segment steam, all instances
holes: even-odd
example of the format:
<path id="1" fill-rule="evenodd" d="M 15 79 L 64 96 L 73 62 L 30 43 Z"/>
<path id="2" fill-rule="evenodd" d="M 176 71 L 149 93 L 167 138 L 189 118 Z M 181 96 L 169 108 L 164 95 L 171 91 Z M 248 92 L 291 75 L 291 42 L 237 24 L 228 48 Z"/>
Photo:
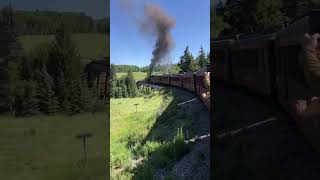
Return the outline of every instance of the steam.
<path id="1" fill-rule="evenodd" d="M 171 17 L 162 9 L 157 5 L 148 3 L 144 5 L 144 15 L 142 21 L 137 21 L 141 23 L 139 23 L 139 28 L 140 32 L 149 36 L 157 38 L 152 52 L 152 56 L 151 61 L 149 66 L 150 74 L 154 70 L 155 66 L 169 60 L 170 61 L 168 57 L 171 51 L 174 47 L 174 40 L 171 34 L 170 30 L 175 27 L 175 20 Z M 133 1 L 129 0 L 118 0 L 126 10 L 129 6 L 133 7 Z"/>

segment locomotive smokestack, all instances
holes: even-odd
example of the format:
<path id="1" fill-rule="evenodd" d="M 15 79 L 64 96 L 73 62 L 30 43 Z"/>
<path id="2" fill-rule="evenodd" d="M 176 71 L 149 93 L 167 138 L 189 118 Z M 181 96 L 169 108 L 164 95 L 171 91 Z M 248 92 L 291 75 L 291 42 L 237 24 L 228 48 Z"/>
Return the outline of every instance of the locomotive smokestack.
<path id="1" fill-rule="evenodd" d="M 145 4 L 144 9 L 144 20 L 140 28 L 141 32 L 146 33 L 149 35 L 157 37 L 156 38 L 156 43 L 155 43 L 149 68 L 150 68 L 151 73 L 153 71 L 155 66 L 162 63 L 167 55 L 169 55 L 170 51 L 173 49 L 174 45 L 174 41 L 171 34 L 170 30 L 174 27 L 175 27 L 175 20 L 171 17 L 167 15 L 165 11 L 162 10 L 159 6 L 151 4 Z"/>

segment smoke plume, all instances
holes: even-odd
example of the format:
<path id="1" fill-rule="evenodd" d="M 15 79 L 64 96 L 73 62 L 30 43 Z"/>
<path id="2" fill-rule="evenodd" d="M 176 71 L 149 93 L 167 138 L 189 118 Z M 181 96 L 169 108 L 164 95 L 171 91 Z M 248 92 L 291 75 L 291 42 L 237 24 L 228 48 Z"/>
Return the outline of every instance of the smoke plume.
<path id="1" fill-rule="evenodd" d="M 162 9 L 157 5 L 148 3 L 144 5 L 144 14 L 142 18 L 135 18 L 136 22 L 138 22 L 140 31 L 141 33 L 157 38 L 152 52 L 152 56 L 149 68 L 150 68 L 151 73 L 156 65 L 161 64 L 170 58 L 166 57 L 170 54 L 170 52 L 174 47 L 174 40 L 172 37 L 170 30 L 175 27 L 175 20 L 171 17 Z M 118 0 L 120 4 L 126 11 L 133 12 L 134 0 Z M 136 14 L 134 13 L 133 17 L 135 17 Z"/>
<path id="2" fill-rule="evenodd" d="M 174 46 L 174 41 L 171 34 L 170 30 L 175 27 L 175 20 L 171 17 L 167 15 L 165 11 L 162 10 L 159 6 L 150 4 L 145 4 L 144 9 L 144 20 L 140 28 L 141 32 L 146 33 L 152 36 L 156 36 L 156 40 L 152 54 L 151 62 L 149 68 L 150 66 L 150 71 L 152 72 L 155 66 L 162 63 L 167 55 L 168 55 Z"/>

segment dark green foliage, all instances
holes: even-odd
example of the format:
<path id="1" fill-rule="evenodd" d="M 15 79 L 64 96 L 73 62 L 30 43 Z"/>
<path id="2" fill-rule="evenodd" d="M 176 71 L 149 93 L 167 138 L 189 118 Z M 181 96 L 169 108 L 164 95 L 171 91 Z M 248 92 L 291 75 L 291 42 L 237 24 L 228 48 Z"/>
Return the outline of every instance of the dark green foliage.
<path id="1" fill-rule="evenodd" d="M 88 83 L 86 78 L 83 78 L 81 82 L 81 102 L 82 110 L 85 111 L 89 111 L 91 106 L 92 106 L 93 103 L 90 90 L 88 86 Z"/>
<path id="2" fill-rule="evenodd" d="M 23 94 L 18 94 L 16 97 L 16 101 L 14 101 L 18 104 L 14 105 L 19 108 L 16 108 L 16 115 L 21 116 L 25 116 L 34 115 L 39 113 L 39 101 L 36 97 L 37 94 L 36 89 L 36 85 L 34 82 L 30 81 L 25 81 L 21 84 L 24 85 L 20 88 L 23 88 L 22 93 Z"/>
<path id="3" fill-rule="evenodd" d="M 95 20 L 83 13 L 71 12 L 63 12 L 45 11 L 41 11 L 38 10 L 34 11 L 17 11 L 15 19 L 18 23 L 18 30 L 20 34 L 27 35 L 43 35 L 54 34 L 58 30 L 61 23 L 65 23 L 70 25 L 71 31 L 73 33 L 86 33 L 90 32 L 109 33 L 109 18 L 106 18 Z"/>
<path id="4" fill-rule="evenodd" d="M 224 3 L 219 3 L 213 11 L 214 18 L 212 18 L 211 24 L 213 24 L 213 33 L 216 38 L 220 33 L 223 35 L 239 34 L 240 33 L 244 34 L 259 33 L 268 33 L 273 32 L 279 30 L 284 27 L 288 24 L 293 22 L 304 16 L 312 9 L 316 9 L 320 7 L 320 3 L 318 1 L 310 0 L 267 0 L 269 1 L 261 0 L 228 0 Z"/>
<path id="5" fill-rule="evenodd" d="M 120 98 L 135 97 L 139 95 L 138 88 L 137 88 L 135 80 L 131 71 L 128 71 L 128 72 L 127 76 L 124 76 L 120 78 L 113 79 L 111 82 L 111 87 L 110 96 L 114 98 Z"/>
<path id="6" fill-rule="evenodd" d="M 283 14 L 281 11 L 281 5 L 282 7 L 281 1 L 277 0 L 269 0 L 267 1 L 263 0 L 259 0 L 257 3 L 256 7 L 256 11 L 254 14 L 254 21 L 256 22 L 256 26 L 254 31 L 262 33 L 269 33 L 275 31 L 279 29 L 283 26 L 283 22 L 284 18 L 283 19 Z"/>
<path id="7" fill-rule="evenodd" d="M 203 48 L 201 46 L 198 57 L 197 58 L 198 67 L 201 68 L 205 67 L 205 64 L 206 66 L 209 62 L 209 61 L 205 53 Z"/>
<path id="8" fill-rule="evenodd" d="M 8 103 L 12 113 L 13 113 L 13 104 L 16 85 L 13 81 L 18 78 L 18 68 L 17 70 L 19 60 L 21 55 L 21 46 L 17 38 L 18 36 L 16 30 L 16 24 L 14 20 L 14 13 L 10 4 L 1 10 L 0 19 L 0 112 L 8 111 Z M 13 77 L 9 77 L 12 75 Z"/>
<path id="9" fill-rule="evenodd" d="M 159 64 L 155 66 L 153 70 L 154 72 L 167 73 L 177 74 L 180 70 L 180 66 L 179 68 L 178 64 Z M 141 72 L 145 72 L 149 73 L 149 66 L 143 66 L 145 67 L 141 67 L 140 70 Z"/>
<path id="10" fill-rule="evenodd" d="M 124 72 L 127 73 L 129 71 L 135 72 L 139 72 L 140 70 L 140 68 L 138 66 L 134 65 L 119 65 L 111 64 L 111 69 L 113 69 L 113 72 L 116 73 Z"/>
<path id="11" fill-rule="evenodd" d="M 116 65 L 112 64 L 111 63 L 110 70 L 110 81 L 112 81 L 116 79 Z"/>
<path id="12" fill-rule="evenodd" d="M 21 56 L 21 47 L 17 38 L 17 28 L 15 20 L 20 19 L 15 17 L 11 6 L 7 6 L 1 11 L 0 22 L 0 94 L 0 112 L 10 111 L 13 116 L 26 116 L 36 114 L 40 112 L 46 114 L 54 114 L 61 110 L 71 115 L 91 109 L 91 107 L 93 112 L 98 105 L 99 91 L 94 85 L 90 90 L 87 81 L 82 73 L 83 69 L 80 63 L 80 57 L 77 48 L 71 39 L 71 35 L 73 26 L 68 27 L 65 23 L 55 22 L 52 21 L 52 25 L 60 24 L 53 41 L 50 45 L 44 44 L 39 45 L 27 56 Z M 42 28 L 48 25 L 39 24 L 27 24 L 31 27 L 24 27 L 33 29 L 35 33 L 41 32 L 45 34 L 52 30 Z M 37 11 L 36 13 L 39 17 L 34 16 L 30 19 L 39 20 L 50 13 L 41 12 Z M 74 23 L 79 23 L 78 29 L 84 28 L 79 22 L 75 21 Z M 63 19 L 72 20 L 72 14 L 70 14 L 70 19 L 63 17 Z M 80 14 L 79 20 L 85 15 Z M 106 26 L 104 30 L 109 29 Z"/>
<path id="13" fill-rule="evenodd" d="M 65 81 L 67 82 L 67 86 L 65 87 L 69 88 L 66 90 L 65 102 L 64 100 L 65 106 L 65 110 L 69 115 L 73 115 L 81 112 L 82 99 L 81 98 L 81 88 L 79 83 L 77 82 L 69 81 Z"/>
<path id="14" fill-rule="evenodd" d="M 193 56 L 192 55 L 189 51 L 188 45 L 184 51 L 184 55 L 180 57 L 180 62 L 179 60 L 178 66 L 180 67 L 181 71 L 180 71 L 181 73 L 186 72 L 191 72 L 189 71 L 193 72 L 199 69 L 198 68 L 196 61 L 195 61 Z"/>
<path id="15" fill-rule="evenodd" d="M 138 91 L 135 80 L 131 71 L 129 70 L 125 79 L 125 84 L 126 82 L 128 95 L 130 97 L 136 97 L 138 95 Z"/>
<path id="16" fill-rule="evenodd" d="M 142 164 L 139 168 L 139 172 L 138 170 L 133 178 L 133 180 L 151 180 L 155 179 L 155 176 L 154 175 L 155 171 L 153 167 L 147 163 Z"/>
<path id="17" fill-rule="evenodd" d="M 122 95 L 120 96 L 124 98 L 128 97 L 129 93 L 128 95 L 128 91 L 126 83 L 125 78 L 122 78 L 118 80 L 118 84 L 119 90 L 120 92 L 118 93 Z"/>
<path id="18" fill-rule="evenodd" d="M 68 114 L 72 114 L 79 113 L 81 108 L 81 81 L 80 83 L 81 70 L 80 59 L 78 51 L 74 43 L 71 38 L 71 34 L 69 28 L 65 24 L 61 24 L 61 25 L 55 36 L 55 39 L 51 46 L 49 51 L 48 72 L 52 76 L 54 84 L 54 90 L 62 107 Z"/>
<path id="19" fill-rule="evenodd" d="M 47 114 L 55 114 L 59 109 L 59 104 L 57 99 L 53 90 L 53 81 L 52 77 L 48 74 L 46 66 L 46 62 L 48 59 L 48 50 L 42 47 L 38 47 L 37 50 L 36 54 L 33 58 L 34 78 L 37 84 L 37 97 L 39 101 L 39 107 L 41 112 Z"/>

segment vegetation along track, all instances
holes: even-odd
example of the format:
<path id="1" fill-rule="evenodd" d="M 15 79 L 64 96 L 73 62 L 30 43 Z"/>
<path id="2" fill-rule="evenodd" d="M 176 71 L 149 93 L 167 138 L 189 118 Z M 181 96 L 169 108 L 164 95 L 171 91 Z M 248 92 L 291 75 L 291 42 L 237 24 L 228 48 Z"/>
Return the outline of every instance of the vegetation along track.
<path id="1" fill-rule="evenodd" d="M 294 120 L 287 115 L 276 102 L 269 98 L 249 94 L 245 91 L 232 88 L 218 84 L 215 86 L 213 123 L 215 135 L 214 140 L 215 143 L 213 151 L 214 155 L 214 170 L 213 174 L 217 180 L 234 179 L 257 179 L 261 180 L 274 179 L 320 179 L 320 167 L 319 165 L 320 157 L 307 142 L 303 135 L 296 125 Z M 240 131 L 233 131 L 251 124 L 255 124 L 249 128 Z M 230 135 L 221 136 L 223 133 L 232 131 L 236 134 Z M 265 122 L 258 125 L 257 122 Z"/>
<path id="2" fill-rule="evenodd" d="M 147 139 L 157 139 L 170 140 L 175 136 L 177 127 L 182 127 L 183 129 L 184 136 L 189 147 L 189 151 L 184 156 L 169 167 L 158 169 L 155 172 L 155 179 L 177 178 L 180 179 L 204 179 L 202 180 L 210 179 L 210 136 L 210 115 L 209 111 L 196 95 L 187 91 L 169 86 L 165 88 L 173 91 L 175 95 L 173 100 L 162 115 L 163 117 L 157 120 L 152 131 L 148 135 Z M 150 85 L 155 88 L 161 88 L 161 86 Z M 160 119 L 166 119 L 163 121 Z M 150 159 L 152 162 L 152 157 Z"/>

